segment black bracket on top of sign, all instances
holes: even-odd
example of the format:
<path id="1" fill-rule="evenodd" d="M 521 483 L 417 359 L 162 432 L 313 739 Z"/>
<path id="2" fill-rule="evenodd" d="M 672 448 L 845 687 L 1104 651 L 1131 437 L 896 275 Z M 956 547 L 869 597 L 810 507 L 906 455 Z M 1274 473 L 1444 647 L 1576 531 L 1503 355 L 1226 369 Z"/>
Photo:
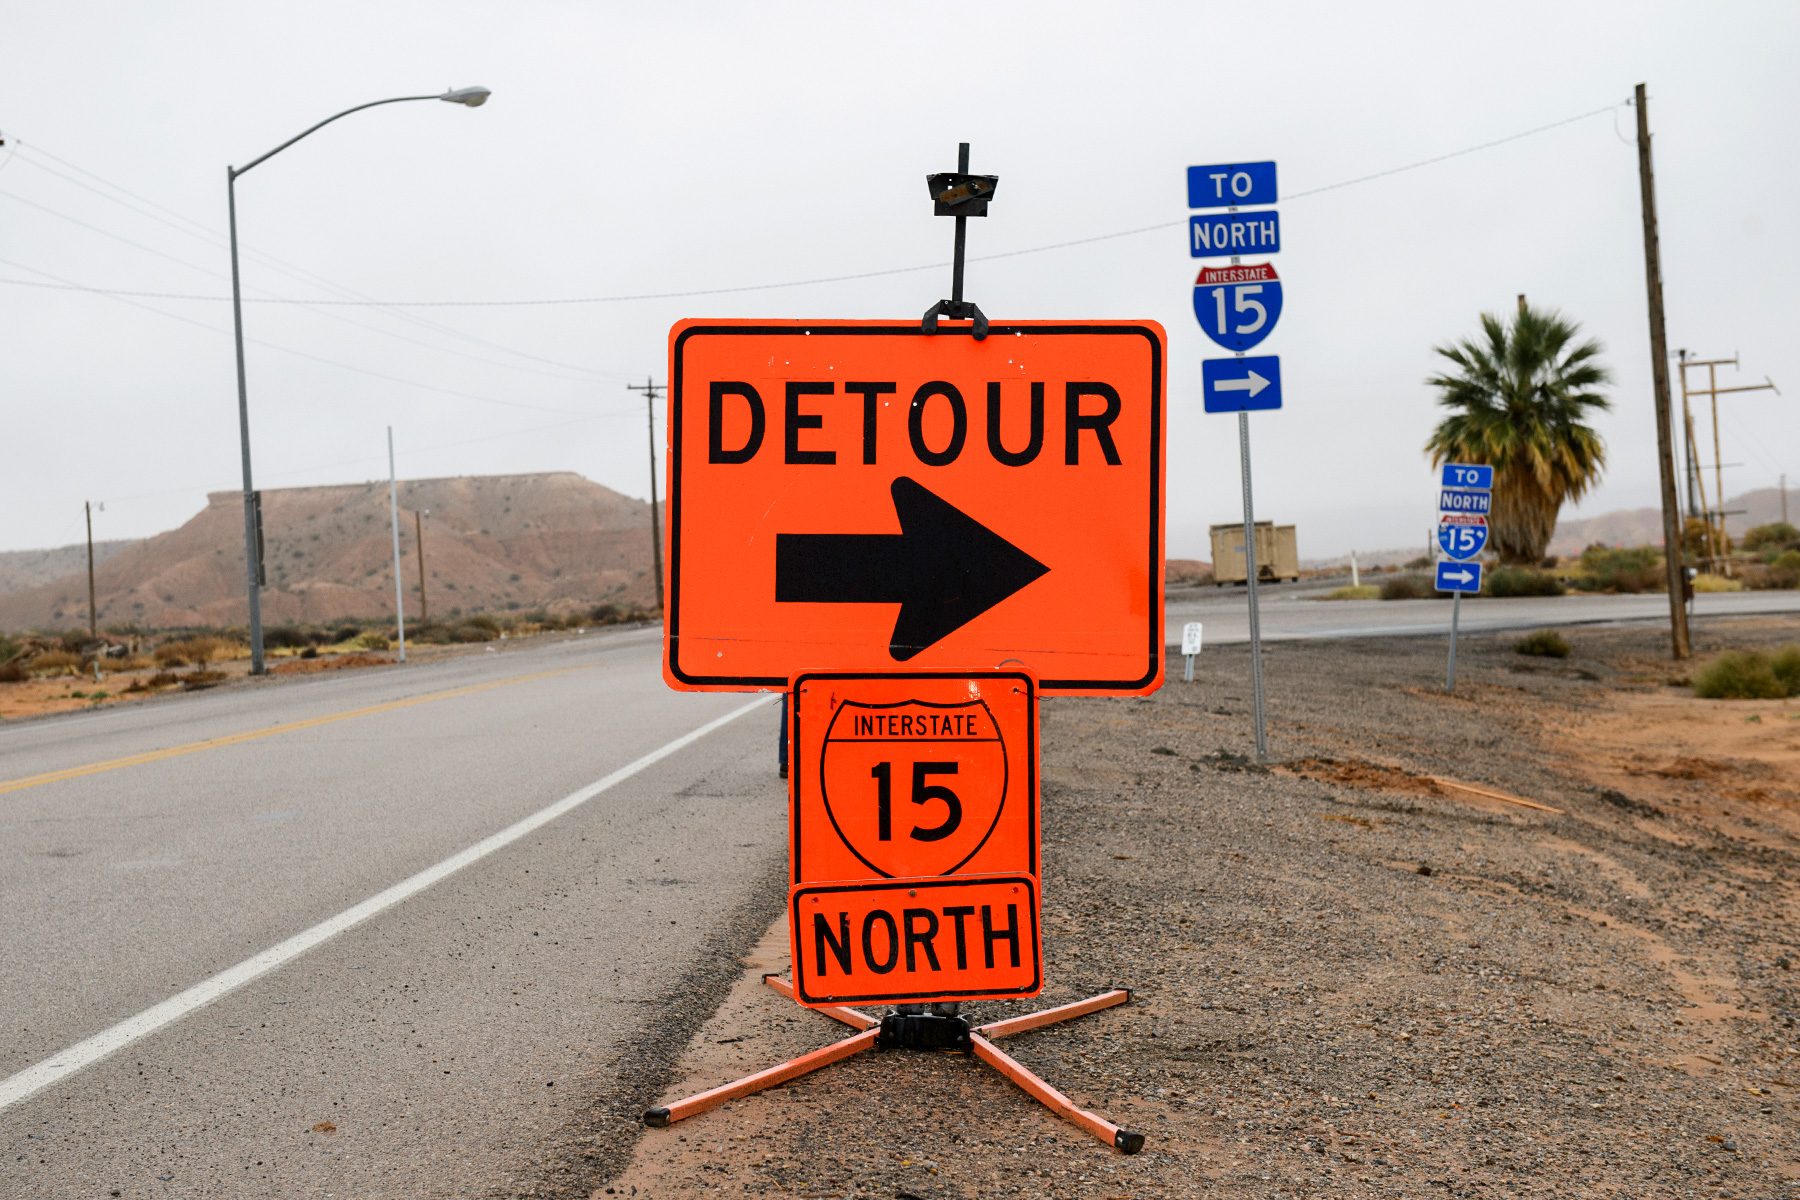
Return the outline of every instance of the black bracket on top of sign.
<path id="1" fill-rule="evenodd" d="M 969 143 L 959 143 L 957 172 L 928 174 L 927 182 L 934 204 L 934 215 L 955 217 L 952 294 L 950 299 L 937 301 L 923 316 L 921 328 L 927 334 L 936 334 L 940 317 L 972 320 L 972 336 L 977 340 L 984 340 L 989 331 L 989 321 L 974 302 L 963 300 L 963 287 L 967 218 L 986 216 L 989 201 L 997 188 L 998 176 L 969 174 Z"/>

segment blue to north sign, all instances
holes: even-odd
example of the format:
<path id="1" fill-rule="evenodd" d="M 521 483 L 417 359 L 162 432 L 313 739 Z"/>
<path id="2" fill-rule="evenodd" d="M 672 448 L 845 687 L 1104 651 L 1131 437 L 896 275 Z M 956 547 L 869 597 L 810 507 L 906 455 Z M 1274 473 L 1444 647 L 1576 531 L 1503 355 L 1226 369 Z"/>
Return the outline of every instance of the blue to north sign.
<path id="1" fill-rule="evenodd" d="M 1473 594 L 1481 592 L 1482 564 L 1478 562 L 1439 562 L 1436 566 L 1435 588 L 1438 592 Z"/>
<path id="2" fill-rule="evenodd" d="M 1442 468 L 1441 486 L 1445 488 L 1465 488 L 1491 491 L 1493 484 L 1493 467 L 1489 465 L 1445 463 Z"/>
<path id="3" fill-rule="evenodd" d="M 1270 205 L 1277 202 L 1276 163 L 1272 161 L 1261 162 L 1190 166 L 1187 170 L 1189 208 L 1214 208 Z"/>
<path id="4" fill-rule="evenodd" d="M 1280 226 L 1278 211 L 1249 213 L 1212 213 L 1190 216 L 1190 256 L 1197 258 L 1269 254 L 1280 251 Z"/>
<path id="5" fill-rule="evenodd" d="M 1462 490 L 1446 488 L 1440 492 L 1439 514 L 1460 514 L 1487 515 L 1491 510 L 1491 492 L 1474 490 Z"/>

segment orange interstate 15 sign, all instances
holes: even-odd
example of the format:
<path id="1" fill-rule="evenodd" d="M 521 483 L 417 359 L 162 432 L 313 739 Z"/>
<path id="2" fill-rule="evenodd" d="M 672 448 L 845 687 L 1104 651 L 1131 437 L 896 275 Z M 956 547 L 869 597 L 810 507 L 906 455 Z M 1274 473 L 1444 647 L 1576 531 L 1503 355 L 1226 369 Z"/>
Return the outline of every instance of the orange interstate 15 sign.
<path id="1" fill-rule="evenodd" d="M 949 669 L 1019 664 L 1032 671 L 1048 693 L 1139 694 L 1156 690 L 1162 680 L 1165 335 L 1155 322 L 997 323 L 981 342 L 958 330 L 925 335 L 917 322 L 750 322 L 684 320 L 671 331 L 665 676 L 676 689 L 729 690 L 782 687 L 797 670 Z"/>
<path id="2" fill-rule="evenodd" d="M 1039 821 L 1037 719 L 1034 681 L 1026 672 L 807 672 L 794 677 L 790 690 L 791 935 L 796 992 L 803 1005 L 1032 996 L 1041 986 L 1037 875 Z"/>

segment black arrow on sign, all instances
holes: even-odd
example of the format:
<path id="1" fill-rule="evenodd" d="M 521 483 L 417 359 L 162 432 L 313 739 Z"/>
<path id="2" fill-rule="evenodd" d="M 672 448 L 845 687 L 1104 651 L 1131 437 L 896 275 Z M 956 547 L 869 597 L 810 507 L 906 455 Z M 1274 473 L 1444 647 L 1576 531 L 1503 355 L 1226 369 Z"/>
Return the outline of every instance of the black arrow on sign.
<path id="1" fill-rule="evenodd" d="M 895 661 L 908 660 L 1044 575 L 1049 568 L 915 481 L 902 476 L 892 481 L 891 492 L 901 530 L 900 534 L 778 534 L 776 540 L 776 601 L 807 603 L 897 603 L 901 605 L 888 648 Z"/>

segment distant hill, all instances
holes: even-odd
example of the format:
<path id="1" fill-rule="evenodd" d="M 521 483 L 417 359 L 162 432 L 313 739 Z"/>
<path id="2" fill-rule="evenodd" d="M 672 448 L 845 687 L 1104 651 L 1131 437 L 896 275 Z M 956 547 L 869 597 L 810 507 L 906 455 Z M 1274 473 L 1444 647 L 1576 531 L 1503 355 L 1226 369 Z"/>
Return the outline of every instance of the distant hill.
<path id="1" fill-rule="evenodd" d="M 53 549 L 0 552 L 0 596 L 50 583 L 77 572 L 82 573 L 85 590 L 86 544 L 82 543 Z M 138 543 L 132 539 L 94 542 L 95 564 L 103 563 L 119 552 Z"/>
<path id="2" fill-rule="evenodd" d="M 650 507 L 570 472 L 545 474 L 427 479 L 400 483 L 402 570 L 409 617 L 420 614 L 413 513 L 422 509 L 430 615 L 545 607 L 565 609 L 604 602 L 652 606 Z M 263 595 L 264 623 L 392 617 L 393 587 L 387 484 L 379 483 L 264 491 L 267 587 Z M 213 493 L 206 508 L 178 529 L 118 548 L 96 569 L 100 622 L 155 627 L 243 624 L 246 619 L 241 495 Z M 79 555 L 59 578 L 0 594 L 0 629 L 78 625 L 86 616 L 85 547 L 38 553 Z"/>
<path id="3" fill-rule="evenodd" d="M 1613 546 L 1660 545 L 1663 539 L 1661 507 L 1646 507 L 1605 513 L 1588 518 L 1559 521 L 1549 547 L 1549 553 L 1559 556 L 1576 555 L 1587 546 L 1597 543 Z M 1724 506 L 1728 512 L 1743 510 L 1726 518 L 1727 531 L 1734 538 L 1752 527 L 1777 521 L 1781 518 L 1780 490 L 1775 488 L 1763 488 L 1728 498 Z M 1797 497 L 1790 497 L 1790 509 L 1794 508 Z"/>

